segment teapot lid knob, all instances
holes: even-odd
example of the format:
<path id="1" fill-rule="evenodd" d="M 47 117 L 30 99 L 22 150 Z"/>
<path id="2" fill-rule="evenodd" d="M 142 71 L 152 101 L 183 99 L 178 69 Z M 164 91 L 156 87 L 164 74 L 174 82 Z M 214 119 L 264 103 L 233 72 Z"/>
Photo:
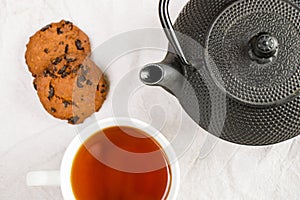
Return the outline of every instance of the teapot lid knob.
<path id="1" fill-rule="evenodd" d="M 278 40 L 270 34 L 268 33 L 261 33 L 253 37 L 250 41 L 250 48 L 249 54 L 252 60 L 255 60 L 263 64 L 263 63 L 267 63 L 272 61 L 274 57 L 276 57 L 278 53 L 278 49 L 279 45 Z"/>

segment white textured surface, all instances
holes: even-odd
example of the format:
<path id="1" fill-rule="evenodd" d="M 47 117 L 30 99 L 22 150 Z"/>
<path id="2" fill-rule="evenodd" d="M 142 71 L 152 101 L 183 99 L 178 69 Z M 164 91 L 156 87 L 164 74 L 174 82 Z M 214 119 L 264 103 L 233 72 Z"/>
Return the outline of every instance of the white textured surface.
<path id="1" fill-rule="evenodd" d="M 26 67 L 24 59 L 25 47 L 29 37 L 37 30 L 50 22 L 66 19 L 72 21 L 89 35 L 94 49 L 113 36 L 124 32 L 147 27 L 159 27 L 159 22 L 157 14 L 157 0 L 57 0 L 53 1 L 31 0 L 0 0 L 0 61 L 1 65 L 0 82 L 1 91 L 0 142 L 0 200 L 23 199 L 50 199 L 62 199 L 59 187 L 26 187 L 26 172 L 34 170 L 58 169 L 65 149 L 76 133 L 74 127 L 53 118 L 44 111 L 32 86 L 32 78 Z M 300 199 L 300 137 L 277 145 L 265 147 L 248 147 L 231 144 L 214 138 L 197 127 L 182 111 L 176 100 L 161 89 L 144 87 L 134 91 L 125 106 L 128 110 L 131 116 L 150 122 L 172 141 L 176 141 L 175 147 L 180 155 L 180 160 L 182 180 L 179 199 Z M 163 58 L 164 52 L 150 51 L 136 51 L 117 60 L 106 70 L 111 83 L 111 90 L 107 100 L 100 112 L 95 115 L 99 119 L 116 115 L 115 107 L 111 104 L 119 95 L 113 92 L 117 86 L 136 83 L 125 83 L 123 77 L 128 71 L 136 69 L 149 62 L 158 61 Z M 172 18 L 174 19 L 187 0 L 177 0 L 171 2 Z M 177 135 L 180 139 L 176 140 Z"/>

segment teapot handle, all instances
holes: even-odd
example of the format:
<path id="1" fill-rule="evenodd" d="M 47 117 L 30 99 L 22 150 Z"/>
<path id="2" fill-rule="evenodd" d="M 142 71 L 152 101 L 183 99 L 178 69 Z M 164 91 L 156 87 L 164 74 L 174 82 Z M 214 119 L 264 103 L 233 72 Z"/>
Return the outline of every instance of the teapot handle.
<path id="1" fill-rule="evenodd" d="M 189 63 L 186 58 L 180 45 L 179 41 L 177 37 L 170 18 L 169 11 L 168 6 L 169 8 L 169 0 L 160 0 L 159 5 L 159 13 L 161 24 L 164 29 L 164 31 L 170 43 L 174 49 L 175 52 L 178 56 L 180 60 L 183 65 L 189 65 Z"/>

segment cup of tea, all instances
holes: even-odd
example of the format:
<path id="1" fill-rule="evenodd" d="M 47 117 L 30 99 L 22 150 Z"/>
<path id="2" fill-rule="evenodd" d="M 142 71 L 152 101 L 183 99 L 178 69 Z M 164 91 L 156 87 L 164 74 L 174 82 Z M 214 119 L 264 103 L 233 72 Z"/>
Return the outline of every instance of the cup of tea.
<path id="1" fill-rule="evenodd" d="M 98 121 L 82 129 L 69 145 L 64 155 L 59 171 L 36 171 L 27 173 L 27 186 L 47 186 L 60 185 L 64 199 L 69 200 L 75 199 L 86 200 L 109 200 L 122 199 L 126 200 L 139 199 L 147 200 L 176 199 L 179 190 L 180 178 L 180 173 L 179 164 L 175 152 L 170 143 L 160 132 L 150 125 L 137 119 L 121 118 L 111 118 Z"/>

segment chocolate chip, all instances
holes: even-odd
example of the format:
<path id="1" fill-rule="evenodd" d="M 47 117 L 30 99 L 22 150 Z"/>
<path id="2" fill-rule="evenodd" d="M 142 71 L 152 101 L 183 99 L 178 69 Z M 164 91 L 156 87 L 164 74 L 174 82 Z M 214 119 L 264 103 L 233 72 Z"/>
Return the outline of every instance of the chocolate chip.
<path id="1" fill-rule="evenodd" d="M 75 58 L 66 58 L 67 62 L 74 62 L 78 59 Z"/>
<path id="2" fill-rule="evenodd" d="M 68 66 L 64 65 L 58 72 L 58 74 L 63 74 L 66 70 Z"/>
<path id="3" fill-rule="evenodd" d="M 87 75 L 89 70 L 87 69 L 85 70 L 84 70 L 81 72 L 85 75 Z"/>
<path id="4" fill-rule="evenodd" d="M 75 44 L 78 50 L 84 50 L 83 46 L 82 48 L 82 43 L 81 42 L 78 38 L 75 42 Z"/>
<path id="5" fill-rule="evenodd" d="M 101 91 L 102 94 L 106 92 L 105 91 L 103 88 Z"/>
<path id="6" fill-rule="evenodd" d="M 70 73 L 68 72 L 63 72 L 61 76 L 63 78 L 67 77 Z"/>
<path id="7" fill-rule="evenodd" d="M 62 58 L 61 57 L 57 57 L 52 63 L 52 64 L 56 65 L 60 63 L 62 60 Z"/>
<path id="8" fill-rule="evenodd" d="M 72 58 L 65 56 L 64 59 L 68 62 L 74 62 L 78 59 L 75 58 Z"/>
<path id="9" fill-rule="evenodd" d="M 92 81 L 88 80 L 86 82 L 87 85 L 92 85 L 93 84 Z"/>
<path id="10" fill-rule="evenodd" d="M 79 119 L 79 117 L 77 116 L 75 116 L 70 118 L 69 117 L 68 122 L 72 124 L 76 124 Z"/>
<path id="11" fill-rule="evenodd" d="M 47 74 L 52 78 L 56 78 L 56 76 L 52 73 Z"/>
<path id="12" fill-rule="evenodd" d="M 68 27 L 71 31 L 73 29 L 73 25 L 72 22 L 66 21 L 65 20 L 65 24 L 69 26 Z"/>
<path id="13" fill-rule="evenodd" d="M 51 112 L 54 113 L 56 112 L 56 109 L 52 107 L 51 108 Z"/>
<path id="14" fill-rule="evenodd" d="M 45 31 L 52 27 L 52 25 L 50 24 L 46 26 L 41 29 L 40 31 L 44 32 Z"/>
<path id="15" fill-rule="evenodd" d="M 72 105 L 72 101 L 68 101 L 64 100 L 63 103 L 65 108 L 66 108 L 70 105 Z"/>
<path id="16" fill-rule="evenodd" d="M 71 73 L 72 73 L 76 74 L 78 70 L 79 69 L 73 68 L 75 69 L 72 69 Z"/>
<path id="17" fill-rule="evenodd" d="M 79 80 L 79 77 L 77 80 L 77 87 L 79 88 L 83 88 L 84 87 Z"/>
<path id="18" fill-rule="evenodd" d="M 49 69 L 47 69 L 43 71 L 43 76 L 47 77 L 45 76 L 47 76 L 49 71 L 47 70 Z"/>
<path id="19" fill-rule="evenodd" d="M 49 53 L 49 49 L 47 48 L 45 48 L 44 51 L 47 55 Z"/>
<path id="20" fill-rule="evenodd" d="M 57 33 L 58 35 L 63 34 L 63 31 L 61 31 L 61 28 L 57 28 Z"/>
<path id="21" fill-rule="evenodd" d="M 69 62 L 74 62 L 78 59 L 74 58 L 66 58 L 67 62 L 71 63 Z"/>
<path id="22" fill-rule="evenodd" d="M 87 75 L 89 70 L 88 71 L 87 67 L 81 64 L 80 63 L 79 68 L 83 71 L 81 72 L 85 75 Z"/>
<path id="23" fill-rule="evenodd" d="M 86 77 L 84 76 L 79 76 L 78 79 L 79 82 L 83 82 L 86 81 Z"/>
<path id="24" fill-rule="evenodd" d="M 99 83 L 97 86 L 97 91 L 99 91 L 100 87 L 99 88 Z"/>
<path id="25" fill-rule="evenodd" d="M 56 76 L 52 73 L 48 70 L 50 69 L 47 69 L 43 71 L 43 75 L 46 77 L 50 76 L 52 78 L 56 78 Z"/>
<path id="26" fill-rule="evenodd" d="M 69 45 L 67 44 L 65 47 L 65 54 L 69 53 L 68 52 Z"/>
<path id="27" fill-rule="evenodd" d="M 84 65 L 80 64 L 79 67 L 80 69 L 84 69 L 85 68 Z"/>
<path id="28" fill-rule="evenodd" d="M 54 89 L 52 85 L 50 83 L 49 90 L 48 99 L 50 100 L 54 95 Z"/>
<path id="29" fill-rule="evenodd" d="M 102 84 L 102 87 L 105 87 L 105 84 Z"/>
<path id="30" fill-rule="evenodd" d="M 48 68 L 44 70 L 43 73 L 44 76 L 48 76 L 50 73 L 49 69 Z"/>
<path id="31" fill-rule="evenodd" d="M 37 90 L 37 86 L 35 82 L 33 82 L 34 89 Z"/>

